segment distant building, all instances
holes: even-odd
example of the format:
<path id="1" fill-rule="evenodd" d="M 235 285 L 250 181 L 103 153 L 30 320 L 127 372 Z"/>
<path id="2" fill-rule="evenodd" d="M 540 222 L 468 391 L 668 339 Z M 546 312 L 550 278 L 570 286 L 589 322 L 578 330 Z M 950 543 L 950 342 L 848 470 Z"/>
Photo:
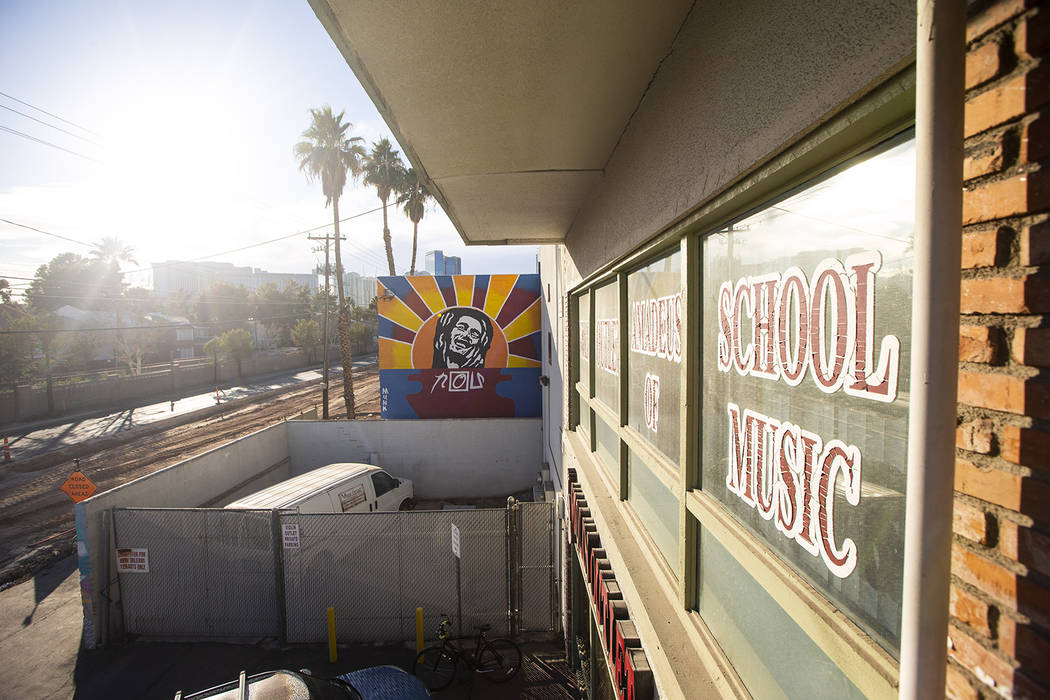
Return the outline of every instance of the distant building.
<path id="1" fill-rule="evenodd" d="M 367 307 L 371 301 L 377 294 L 377 282 L 376 277 L 364 276 L 354 272 L 348 272 L 344 274 L 344 292 L 348 299 L 352 300 L 355 306 L 362 307 Z"/>
<path id="2" fill-rule="evenodd" d="M 253 291 L 269 283 L 282 287 L 292 282 L 305 286 L 315 292 L 319 287 L 317 276 L 311 273 L 271 273 L 258 268 L 236 266 L 230 263 L 217 262 L 169 261 L 152 265 L 152 284 L 154 291 L 161 295 L 181 292 L 198 293 L 205 290 L 216 282 L 223 282 L 234 285 L 241 285 Z"/>
<path id="3" fill-rule="evenodd" d="M 461 274 L 461 259 L 457 256 L 445 256 L 441 250 L 430 251 L 425 254 L 425 268 L 427 273 L 434 275 L 456 275 Z"/>

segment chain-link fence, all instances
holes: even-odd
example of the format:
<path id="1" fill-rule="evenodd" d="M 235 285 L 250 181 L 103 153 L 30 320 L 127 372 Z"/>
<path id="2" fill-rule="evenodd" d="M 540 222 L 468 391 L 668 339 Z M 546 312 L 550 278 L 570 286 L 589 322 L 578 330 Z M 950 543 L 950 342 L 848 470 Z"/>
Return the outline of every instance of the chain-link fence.
<path id="1" fill-rule="evenodd" d="M 554 513 L 553 504 L 540 502 L 523 502 L 514 504 L 511 509 L 514 536 L 510 539 L 514 545 L 513 558 L 513 589 L 517 618 L 518 631 L 538 632 L 554 630 L 556 625 L 556 597 L 554 549 Z"/>
<path id="2" fill-rule="evenodd" d="M 123 566 L 118 568 L 126 632 L 160 636 L 228 637 L 276 636 L 291 642 L 323 642 L 327 637 L 326 609 L 335 608 L 337 636 L 341 642 L 399 641 L 414 638 L 416 607 L 423 607 L 425 634 L 432 636 L 443 612 L 460 619 L 456 627 L 470 635 L 474 625 L 489 624 L 497 635 L 513 632 L 512 625 L 531 631 L 553 629 L 552 534 L 553 508 L 540 502 L 499 509 L 342 514 L 300 514 L 292 512 L 197 509 L 119 509 L 114 511 L 116 544 Z M 460 532 L 459 564 L 452 550 L 452 526 Z M 522 614 L 522 624 L 515 624 L 512 615 Z"/>
<path id="3" fill-rule="evenodd" d="M 114 530 L 125 627 L 127 633 L 168 636 L 249 638 L 280 635 L 280 612 L 275 575 L 274 516 L 270 511 L 241 511 L 214 509 L 114 509 Z"/>

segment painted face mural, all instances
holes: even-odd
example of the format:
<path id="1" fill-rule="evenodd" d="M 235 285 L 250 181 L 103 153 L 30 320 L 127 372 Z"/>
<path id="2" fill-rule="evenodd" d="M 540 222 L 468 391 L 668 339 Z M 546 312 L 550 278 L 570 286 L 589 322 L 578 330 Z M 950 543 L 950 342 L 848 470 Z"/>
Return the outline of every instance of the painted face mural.
<path id="1" fill-rule="evenodd" d="M 389 418 L 539 417 L 542 346 L 540 285 L 537 274 L 378 277 L 379 349 L 382 417 Z"/>
<path id="2" fill-rule="evenodd" d="M 440 315 L 435 333 L 434 344 L 433 368 L 479 368 L 484 366 L 486 356 L 492 343 L 493 335 L 493 324 L 483 312 L 467 308 L 457 308 L 446 311 Z"/>

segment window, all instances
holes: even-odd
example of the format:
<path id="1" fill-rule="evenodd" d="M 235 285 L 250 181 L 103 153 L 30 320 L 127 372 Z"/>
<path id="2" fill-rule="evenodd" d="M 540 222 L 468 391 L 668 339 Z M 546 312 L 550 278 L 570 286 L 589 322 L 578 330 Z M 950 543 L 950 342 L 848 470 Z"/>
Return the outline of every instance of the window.
<path id="1" fill-rule="evenodd" d="M 902 349 L 910 346 L 913 214 L 914 142 L 907 140 L 703 239 L 702 279 L 703 325 L 701 486 L 754 535 L 894 654 L 899 646 L 908 399 L 907 363 Z"/>
<path id="2" fill-rule="evenodd" d="M 376 495 L 378 497 L 392 490 L 398 486 L 397 481 L 384 472 L 379 472 L 372 474 L 372 480 Z"/>
<path id="3" fill-rule="evenodd" d="M 629 425 L 670 460 L 677 461 L 679 454 L 679 420 L 683 315 L 682 298 L 681 253 L 675 251 L 628 275 L 627 289 L 629 404 Z"/>
<path id="4" fill-rule="evenodd" d="M 654 251 L 602 272 L 573 295 L 580 336 L 571 371 L 579 383 L 580 422 L 590 451 L 674 574 L 694 607 L 718 640 L 746 687 L 755 695 L 858 697 L 892 691 L 892 656 L 899 655 L 911 335 L 915 153 L 911 134 L 904 134 L 714 231 L 686 231 L 682 240 L 657 242 Z M 812 621 L 832 608 L 850 619 L 830 637 Z M 681 409 L 686 390 L 699 396 L 695 426 Z"/>

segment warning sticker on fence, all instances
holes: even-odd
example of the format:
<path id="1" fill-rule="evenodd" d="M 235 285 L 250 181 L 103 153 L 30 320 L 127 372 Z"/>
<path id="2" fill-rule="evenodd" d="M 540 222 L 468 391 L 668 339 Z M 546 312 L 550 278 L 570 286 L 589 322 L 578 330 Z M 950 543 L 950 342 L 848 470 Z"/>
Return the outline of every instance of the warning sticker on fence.
<path id="1" fill-rule="evenodd" d="M 126 548 L 117 548 L 117 567 L 118 573 L 149 573 L 149 564 L 148 549 Z"/>
<path id="2" fill-rule="evenodd" d="M 283 549 L 296 549 L 300 548 L 300 541 L 299 524 L 283 524 L 282 529 Z"/>

